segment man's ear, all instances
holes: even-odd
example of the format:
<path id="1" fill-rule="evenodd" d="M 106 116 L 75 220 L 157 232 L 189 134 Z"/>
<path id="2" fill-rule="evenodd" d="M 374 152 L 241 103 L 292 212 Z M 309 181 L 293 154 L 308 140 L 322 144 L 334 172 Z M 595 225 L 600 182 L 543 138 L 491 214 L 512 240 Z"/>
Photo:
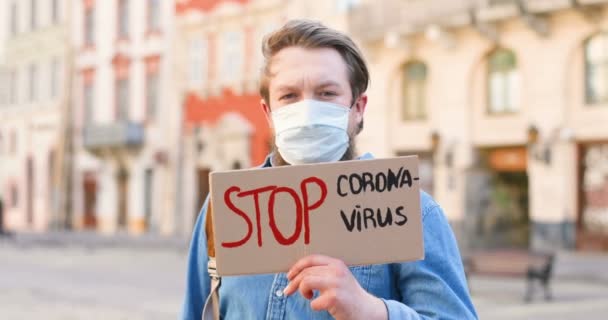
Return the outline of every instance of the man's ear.
<path id="1" fill-rule="evenodd" d="M 271 115 L 271 111 L 270 107 L 263 98 L 260 101 L 260 106 L 261 106 L 263 110 L 267 121 L 270 128 L 273 128 L 273 125 Z"/>
<path id="2" fill-rule="evenodd" d="M 357 123 L 362 123 L 363 119 L 364 113 L 366 109 L 368 98 L 367 94 L 363 93 L 357 100 L 354 105 L 353 108 L 355 109 L 356 115 L 356 119 Z"/>

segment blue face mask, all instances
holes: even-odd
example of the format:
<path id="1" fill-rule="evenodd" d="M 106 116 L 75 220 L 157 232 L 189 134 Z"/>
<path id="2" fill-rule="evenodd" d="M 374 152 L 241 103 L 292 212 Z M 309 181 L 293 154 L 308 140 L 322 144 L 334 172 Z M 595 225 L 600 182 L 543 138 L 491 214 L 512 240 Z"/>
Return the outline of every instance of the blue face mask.
<path id="1" fill-rule="evenodd" d="M 349 137 L 347 132 L 350 108 L 328 102 L 306 99 L 284 106 L 272 112 L 271 115 L 275 133 L 275 141 L 278 151 L 284 160 L 293 165 L 326 162 L 334 162 L 340 160 L 345 153 L 349 145 Z"/>

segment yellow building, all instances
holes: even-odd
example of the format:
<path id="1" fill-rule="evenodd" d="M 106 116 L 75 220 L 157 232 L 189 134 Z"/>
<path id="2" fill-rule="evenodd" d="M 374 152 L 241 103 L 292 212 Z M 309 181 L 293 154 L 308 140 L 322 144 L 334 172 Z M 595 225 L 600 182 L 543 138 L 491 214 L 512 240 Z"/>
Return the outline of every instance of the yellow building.
<path id="1" fill-rule="evenodd" d="M 372 77 L 365 129 L 359 141 L 360 148 L 381 156 L 419 153 L 424 187 L 432 193 L 448 214 L 462 243 L 468 247 L 586 248 L 608 250 L 608 28 L 607 1 L 592 0 L 496 1 L 399 1 L 362 1 L 349 14 L 349 31 L 364 48 L 370 64 Z"/>

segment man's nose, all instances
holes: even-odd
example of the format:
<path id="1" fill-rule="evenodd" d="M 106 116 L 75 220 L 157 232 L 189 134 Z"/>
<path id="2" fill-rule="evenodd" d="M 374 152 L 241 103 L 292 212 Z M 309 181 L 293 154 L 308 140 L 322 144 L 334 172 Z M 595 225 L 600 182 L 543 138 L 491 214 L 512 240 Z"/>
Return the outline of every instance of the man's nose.
<path id="1" fill-rule="evenodd" d="M 301 98 L 302 100 L 309 99 L 315 99 L 316 97 L 314 90 L 306 90 L 302 92 Z"/>

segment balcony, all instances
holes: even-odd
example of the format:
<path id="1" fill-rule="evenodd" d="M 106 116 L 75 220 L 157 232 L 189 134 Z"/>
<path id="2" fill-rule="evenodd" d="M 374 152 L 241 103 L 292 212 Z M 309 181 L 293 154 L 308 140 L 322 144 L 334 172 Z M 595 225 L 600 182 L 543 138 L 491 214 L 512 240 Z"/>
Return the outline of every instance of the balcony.
<path id="1" fill-rule="evenodd" d="M 438 20 L 447 21 L 458 21 L 463 15 L 465 16 L 464 23 L 469 23 L 467 18 L 469 10 L 475 7 L 481 2 L 485 2 L 488 0 L 452 0 L 448 1 L 438 0 L 418 0 L 412 1 L 390 0 L 384 0 L 376 2 L 373 1 L 365 2 L 354 8 L 349 14 L 349 31 L 355 36 L 365 41 L 381 40 L 388 31 L 399 32 L 397 33 L 406 34 L 420 31 L 423 27 Z"/>
<path id="2" fill-rule="evenodd" d="M 511 18 L 522 15 L 539 14 L 570 8 L 576 3 L 580 6 L 588 6 L 608 3 L 608 0 L 579 0 L 575 2 L 571 0 L 413 0 L 409 1 L 395 0 L 381 0 L 364 2 L 350 11 L 348 16 L 349 32 L 354 36 L 364 41 L 381 41 L 388 32 L 394 32 L 405 35 L 422 31 L 431 24 L 447 27 L 456 27 L 471 24 L 476 20 L 480 22 L 492 22 Z"/>
<path id="3" fill-rule="evenodd" d="M 129 150 L 135 150 L 142 146 L 144 142 L 144 128 L 142 125 L 126 121 L 115 122 L 117 123 L 103 124 L 92 124 L 85 127 L 83 133 L 84 147 L 94 152 L 98 152 L 104 150 L 118 150 L 122 149 Z"/>

